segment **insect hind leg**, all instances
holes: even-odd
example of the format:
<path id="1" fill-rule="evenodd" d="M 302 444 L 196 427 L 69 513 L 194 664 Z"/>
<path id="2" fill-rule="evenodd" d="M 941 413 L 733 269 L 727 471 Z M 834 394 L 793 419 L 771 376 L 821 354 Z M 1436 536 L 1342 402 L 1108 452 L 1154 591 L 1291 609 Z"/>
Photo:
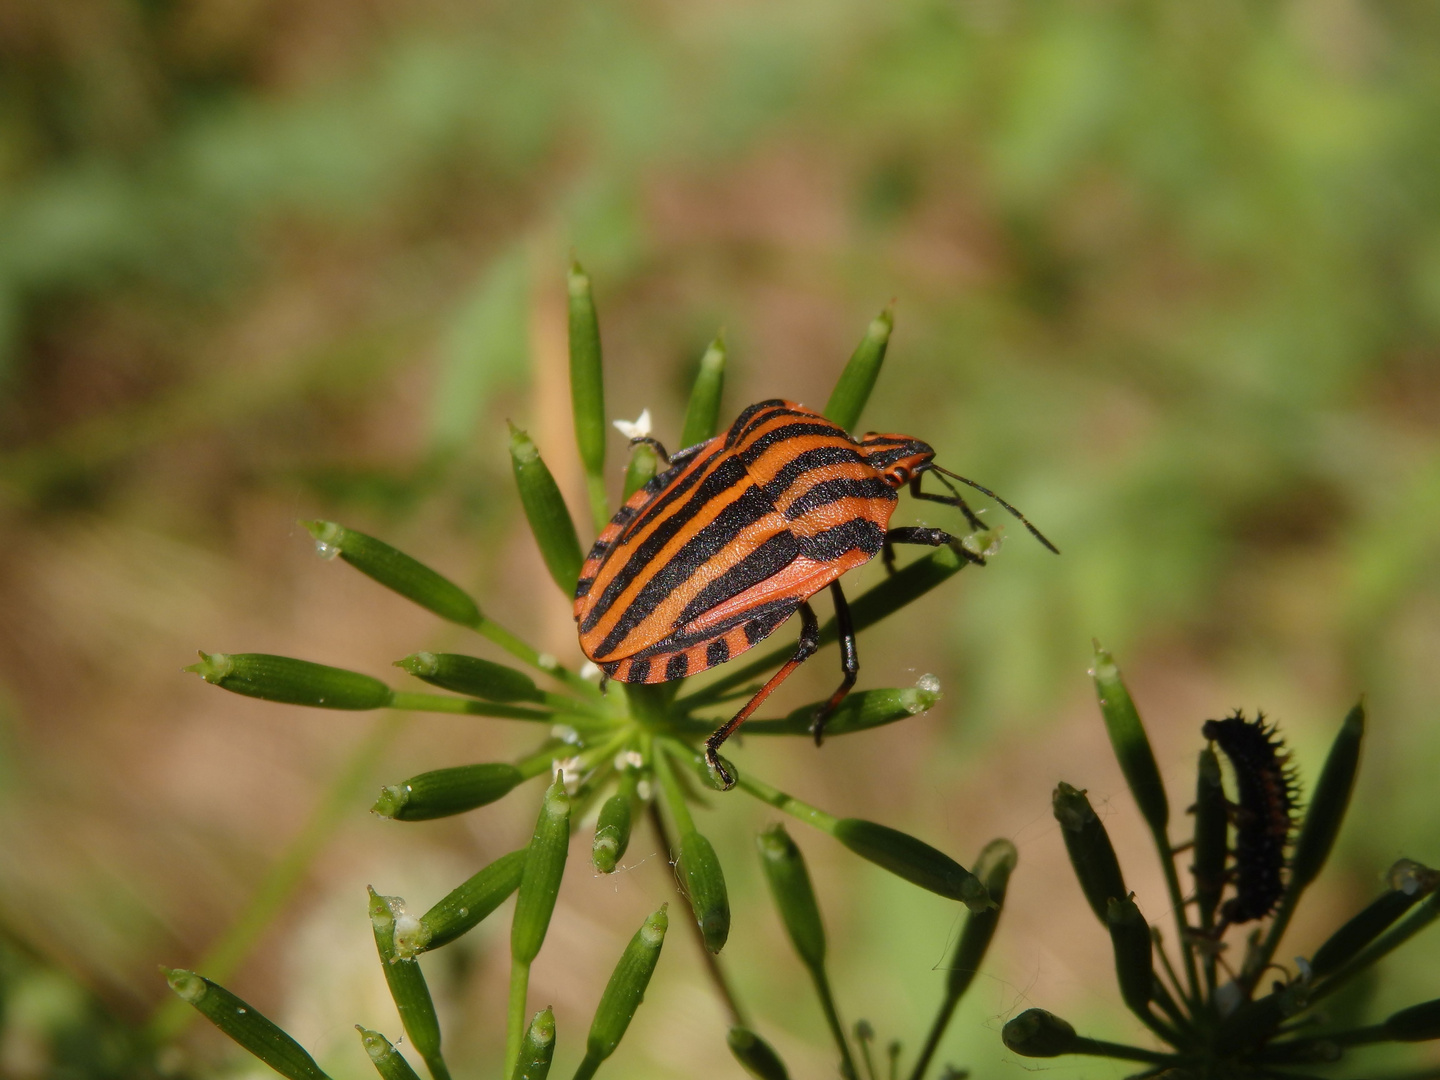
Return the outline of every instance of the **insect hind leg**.
<path id="1" fill-rule="evenodd" d="M 821 745 L 825 726 L 835 710 L 852 689 L 858 677 L 859 665 L 854 628 L 848 604 L 838 581 L 834 581 L 830 586 L 837 621 L 843 678 L 841 684 L 826 702 L 817 710 L 810 729 L 817 746 Z"/>
<path id="2" fill-rule="evenodd" d="M 727 791 L 735 785 L 736 778 L 719 757 L 718 750 L 725 740 L 738 729 L 786 678 L 818 649 L 819 627 L 815 613 L 808 603 L 802 602 L 798 608 L 802 618 L 802 629 L 795 653 L 752 697 L 736 715 L 707 739 L 704 755 L 707 765 L 719 779 Z"/>

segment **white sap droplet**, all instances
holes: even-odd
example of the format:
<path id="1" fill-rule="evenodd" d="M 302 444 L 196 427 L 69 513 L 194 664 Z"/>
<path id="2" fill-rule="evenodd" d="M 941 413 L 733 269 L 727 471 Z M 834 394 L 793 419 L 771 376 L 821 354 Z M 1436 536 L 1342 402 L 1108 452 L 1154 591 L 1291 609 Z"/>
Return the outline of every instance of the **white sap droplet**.
<path id="1" fill-rule="evenodd" d="M 931 673 L 927 673 L 919 677 L 915 684 L 917 689 L 927 693 L 939 693 L 941 689 L 941 683 L 939 677 Z"/>
<path id="2" fill-rule="evenodd" d="M 316 552 L 319 557 L 327 561 L 333 560 L 340 555 L 341 550 L 338 546 L 330 544 L 321 540 L 315 540 L 315 546 Z"/>
<path id="3" fill-rule="evenodd" d="M 468 916 L 469 912 L 468 907 L 462 907 L 458 909 L 458 915 L 463 918 Z"/>
<path id="4" fill-rule="evenodd" d="M 537 656 L 536 661 L 537 666 L 546 671 L 552 671 L 558 668 L 558 659 L 552 654 L 546 653 L 542 653 Z"/>
<path id="5" fill-rule="evenodd" d="M 236 1011 L 237 1011 L 237 1015 L 244 1015 L 247 1013 L 247 1009 L 243 1007 L 238 1007 Z"/>

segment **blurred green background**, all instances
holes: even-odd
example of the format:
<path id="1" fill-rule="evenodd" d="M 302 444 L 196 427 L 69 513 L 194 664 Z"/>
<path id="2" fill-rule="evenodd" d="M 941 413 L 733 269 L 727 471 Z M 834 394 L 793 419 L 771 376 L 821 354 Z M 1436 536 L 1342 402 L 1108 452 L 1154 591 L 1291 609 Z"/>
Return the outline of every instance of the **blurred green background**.
<path id="1" fill-rule="evenodd" d="M 1004 553 L 861 638 L 862 686 L 904 685 L 935 671 L 947 697 L 927 718 L 813 748 L 803 741 L 747 746 L 736 758 L 825 808 L 906 827 L 967 862 L 992 835 L 1014 838 L 1022 856 L 998 943 L 941 1052 L 985 1077 L 1022 1074 L 997 1037 L 1002 1021 L 1032 1004 L 1054 1009 L 1100 1037 L 1141 1039 L 1114 992 L 1108 948 L 1066 865 L 1047 801 L 1057 779 L 1090 788 L 1148 913 L 1164 913 L 1163 889 L 1096 716 L 1086 672 L 1092 635 L 1116 652 L 1145 714 L 1176 806 L 1186 806 L 1202 720 L 1241 705 L 1278 718 L 1308 779 L 1348 705 L 1363 691 L 1374 722 L 1353 818 L 1283 957 L 1302 952 L 1371 895 L 1395 857 L 1440 862 L 1440 365 L 1440 10 L 1430 3 L 918 0 L 757 3 L 453 3 L 446 0 L 0 0 L 0 1074 L 99 1076 L 131 1071 L 126 1034 L 166 997 L 154 964 L 194 964 L 243 906 L 365 737 L 388 741 L 287 904 L 232 983 L 347 1079 L 369 1072 L 349 1024 L 397 1032 L 364 921 L 364 883 L 424 905 L 529 832 L 531 796 L 435 825 L 399 827 L 364 814 L 373 785 L 428 768 L 514 753 L 524 735 L 506 722 L 427 717 L 394 724 L 231 699 L 178 672 L 196 648 L 287 653 L 378 673 L 417 647 L 474 647 L 354 574 L 315 561 L 296 517 L 332 517 L 384 537 L 475 589 L 487 611 L 565 659 L 579 659 L 566 602 L 550 588 L 509 486 L 504 419 L 532 430 L 583 520 L 564 372 L 564 266 L 573 252 L 596 280 L 613 417 L 653 410 L 659 437 L 673 441 L 703 344 L 723 324 L 732 349 L 725 415 L 771 395 L 819 405 L 869 318 L 893 298 L 898 329 L 865 425 L 924 437 L 946 465 L 993 486 L 1023 508 L 1065 552 L 1053 559 L 1014 527 Z M 938 995 L 954 906 L 896 882 L 799 829 L 832 931 L 841 1009 L 915 1048 Z M 800 1077 L 833 1075 L 822 1020 L 763 893 L 750 840 L 769 816 L 737 793 L 703 817 L 731 877 L 737 924 L 725 956 L 758 1021 Z M 630 871 L 603 881 L 573 871 L 532 987 L 558 1011 L 561 1061 L 569 1062 L 620 945 L 669 888 L 663 857 L 637 836 Z M 613 1071 L 636 1077 L 739 1077 L 691 942 L 677 934 Z M 502 1039 L 506 925 L 500 918 L 432 966 L 455 1063 L 478 1075 Z M 1440 940 L 1424 940 L 1373 988 L 1374 1011 L 1437 996 Z M 210 1032 L 195 1030 L 166 1067 L 253 1071 Z M 785 691 L 786 710 L 831 688 L 830 652 Z M 901 504 L 903 519 L 945 524 L 940 511 Z"/>

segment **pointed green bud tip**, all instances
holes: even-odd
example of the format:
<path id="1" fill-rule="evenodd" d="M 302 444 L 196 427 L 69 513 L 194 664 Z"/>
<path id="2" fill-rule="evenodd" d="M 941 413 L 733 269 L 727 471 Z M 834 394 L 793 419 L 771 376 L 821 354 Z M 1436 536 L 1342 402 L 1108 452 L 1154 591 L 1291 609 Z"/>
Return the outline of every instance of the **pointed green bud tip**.
<path id="1" fill-rule="evenodd" d="M 738 1063 L 751 1075 L 760 1080 L 789 1080 L 788 1071 L 776 1052 L 762 1039 L 747 1027 L 735 1026 L 727 1033 L 727 1044 Z"/>
<path id="2" fill-rule="evenodd" d="M 555 1017 L 551 1006 L 547 1006 L 544 1010 L 538 1012 L 533 1019 L 529 1029 L 532 1038 L 536 1044 L 542 1046 L 554 1043 L 556 1035 Z"/>
<path id="3" fill-rule="evenodd" d="M 1115 852 L 1103 823 L 1094 812 L 1084 790 L 1077 789 L 1062 781 L 1051 796 L 1053 813 L 1062 830 L 1062 836 L 1075 873 L 1087 901 L 1102 924 L 1107 920 L 1106 906 L 1109 899 L 1127 896 L 1127 892 Z"/>
<path id="4" fill-rule="evenodd" d="M 205 681 L 214 685 L 222 685 L 223 681 L 233 670 L 233 664 L 229 655 L 220 653 L 210 654 L 199 651 L 200 662 L 186 666 L 182 670 L 200 675 Z"/>
<path id="5" fill-rule="evenodd" d="M 567 274 L 567 285 L 569 293 L 573 296 L 583 296 L 591 291 L 591 282 L 589 276 L 578 261 L 572 261 L 571 265 Z"/>
<path id="6" fill-rule="evenodd" d="M 355 1027 L 361 1038 L 362 1046 L 372 1061 L 378 1063 L 382 1061 L 394 1052 L 392 1044 L 380 1033 L 357 1024 Z"/>
<path id="7" fill-rule="evenodd" d="M 1033 1008 L 1027 1010 L 1005 1024 L 1002 1030 L 1002 1040 L 1005 1046 L 1013 1052 L 1028 1057 L 1054 1057 L 1069 1053 L 1078 1041 L 1074 1028 L 1066 1021 L 1042 1009 Z"/>
<path id="8" fill-rule="evenodd" d="M 1103 720 L 1113 749 L 1134 799 L 1152 832 L 1158 834 L 1165 830 L 1169 816 L 1168 800 L 1153 752 L 1138 711 L 1111 654 L 1096 641 L 1094 645 L 1094 664 L 1091 671 Z"/>
<path id="9" fill-rule="evenodd" d="M 384 786 L 379 797 L 371 808 L 371 812 L 381 817 L 391 819 L 398 819 L 402 814 L 409 800 L 409 787 L 405 784 L 397 784 Z"/>
<path id="10" fill-rule="evenodd" d="M 199 674 L 208 682 L 231 692 L 274 702 L 324 708 L 361 711 L 384 707 L 392 701 L 393 693 L 385 683 L 368 675 L 293 658 L 260 653 L 206 654 L 202 650 L 200 662 L 184 669 Z"/>
<path id="11" fill-rule="evenodd" d="M 344 535 L 346 531 L 344 527 L 335 522 L 319 520 L 300 520 L 299 524 L 309 532 L 316 542 L 316 552 L 320 557 L 329 561 L 341 554 Z"/>
<path id="12" fill-rule="evenodd" d="M 649 947 L 658 948 L 661 944 L 668 930 L 668 903 L 662 903 L 661 907 L 648 916 L 640 931 L 642 941 Z"/>
<path id="13" fill-rule="evenodd" d="M 207 981 L 193 972 L 185 969 L 167 969 L 162 967 L 161 971 L 165 975 L 168 985 L 181 999 L 192 1005 L 197 1005 L 206 995 L 208 988 Z"/>
<path id="14" fill-rule="evenodd" d="M 376 815 L 394 820 L 411 821 L 428 820 L 463 813 L 499 800 L 516 787 L 524 778 L 519 769 L 509 763 L 483 763 L 435 770 L 417 775 L 402 783 L 384 787 L 372 810 Z"/>
<path id="15" fill-rule="evenodd" d="M 410 674 L 421 678 L 435 674 L 438 669 L 438 662 L 436 654 L 429 652 L 419 652 L 406 657 L 401 660 L 394 662 L 394 666 L 398 667 Z"/>
<path id="16" fill-rule="evenodd" d="M 1332 848 L 1346 814 L 1358 768 L 1366 718 L 1363 699 L 1348 712 L 1331 746 L 1300 828 L 1291 858 L 1289 889 L 1292 893 L 1302 889 L 1317 877 Z"/>
<path id="17" fill-rule="evenodd" d="M 394 917 L 390 901 L 398 899 L 381 895 L 372 887 L 367 885 L 368 899 L 368 913 L 373 927 L 377 934 L 386 935 L 393 933 Z"/>
<path id="18" fill-rule="evenodd" d="M 832 833 L 842 844 L 863 858 L 923 888 L 962 903 L 975 912 L 993 910 L 996 906 L 981 881 L 949 856 L 919 839 L 889 827 L 861 819 L 845 818 L 835 822 Z"/>
<path id="19" fill-rule="evenodd" d="M 1434 891 L 1440 883 L 1440 873 L 1417 861 L 1405 858 L 1393 864 L 1387 872 L 1386 879 L 1391 889 L 1412 896 L 1424 896 Z"/>

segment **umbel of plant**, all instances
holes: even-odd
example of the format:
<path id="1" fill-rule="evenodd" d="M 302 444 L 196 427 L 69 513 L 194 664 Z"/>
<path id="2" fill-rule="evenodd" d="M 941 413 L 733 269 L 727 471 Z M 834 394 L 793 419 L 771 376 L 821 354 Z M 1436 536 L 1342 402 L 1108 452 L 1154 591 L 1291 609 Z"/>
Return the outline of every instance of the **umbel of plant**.
<path id="1" fill-rule="evenodd" d="M 864 860 L 965 907 L 965 916 L 939 1009 L 907 1071 L 912 1080 L 924 1078 L 955 1008 L 978 970 L 994 931 L 1017 855 L 1002 839 L 985 846 L 969 869 L 924 840 L 876 822 L 833 814 L 789 795 L 728 761 L 705 762 L 705 738 L 729 717 L 726 703 L 755 694 L 757 676 L 780 667 L 794 650 L 787 646 L 727 665 L 700 687 L 685 678 L 657 684 L 611 682 L 602 688 L 599 670 L 573 670 L 512 634 L 449 579 L 383 541 L 331 521 L 304 522 L 323 558 L 338 559 L 434 614 L 473 631 L 522 667 L 471 654 L 418 652 L 395 662 L 427 690 L 397 689 L 372 675 L 264 653 L 204 653 L 191 670 L 225 690 L 272 701 L 339 710 L 387 709 L 458 714 L 531 724 L 539 731 L 534 749 L 513 761 L 447 765 L 385 785 L 373 811 L 407 824 L 476 810 L 546 777 L 530 841 L 489 864 L 419 915 L 399 898 L 370 894 L 369 912 L 379 959 L 409 1045 L 435 1080 L 447 1078 L 440 1027 L 419 958 L 472 930 L 515 894 L 510 937 L 511 973 L 502 1077 L 535 1080 L 547 1076 L 564 1032 L 549 1008 L 534 1012 L 528 995 L 530 967 L 544 947 L 574 831 L 586 830 L 594 869 L 609 874 L 619 867 L 643 818 L 671 860 L 698 951 L 731 1019 L 728 1046 L 748 1072 L 768 1080 L 789 1075 L 734 993 L 720 957 L 732 925 L 724 871 L 697 815 L 701 793 L 731 788 L 836 840 Z M 820 908 L 799 846 L 778 821 L 758 834 L 757 850 L 773 899 L 834 1041 L 838 1073 L 849 1080 L 878 1080 L 868 1023 L 846 1028 L 827 973 L 827 940 Z M 607 422 L 599 331 L 589 278 L 575 265 L 568 277 L 570 366 L 574 423 L 593 527 L 599 534 L 613 518 L 605 471 Z M 833 618 L 808 634 L 818 648 L 870 628 L 998 549 L 998 531 L 977 528 L 962 538 L 948 537 L 850 602 L 848 629 Z M 539 450 L 526 433 L 512 427 L 508 446 L 521 505 L 562 604 L 571 605 L 583 563 L 577 527 Z M 627 945 L 598 1003 L 573 1076 L 591 1077 L 616 1050 L 656 967 L 670 918 L 661 902 Z M 284 1076 L 312 1080 L 325 1075 L 307 1052 L 261 1013 L 198 973 L 169 971 L 170 986 L 227 1034 Z M 826 735 L 843 736 L 919 715 L 940 700 L 939 681 L 927 675 L 911 688 L 859 689 L 830 711 Z M 871 322 L 822 413 L 838 431 L 853 431 L 881 369 L 893 325 L 888 309 Z M 702 357 L 678 445 L 702 444 L 717 433 L 727 353 L 718 337 Z M 657 473 L 658 455 L 646 429 L 616 422 L 633 437 L 621 501 L 643 488 Z M 744 731 L 753 736 L 807 736 L 821 703 L 811 703 L 782 716 L 750 719 Z M 410 1062 L 377 1030 L 360 1027 L 361 1043 L 386 1080 L 416 1076 Z M 888 1075 L 899 1076 L 902 1047 L 888 1045 Z M 731 796 L 704 803 L 729 808 Z M 657 890 L 671 885 L 657 873 Z"/>
<path id="2" fill-rule="evenodd" d="M 1193 805 L 1193 839 L 1181 845 L 1171 841 L 1171 807 L 1138 711 L 1111 656 L 1097 646 L 1093 675 L 1104 723 L 1131 792 L 1155 842 L 1166 881 L 1175 930 L 1167 945 L 1161 926 L 1151 925 L 1126 887 L 1121 865 L 1104 826 L 1084 792 L 1062 781 L 1054 792 L 1053 809 L 1085 898 L 1112 943 L 1116 978 L 1124 1005 L 1154 1034 L 1162 1050 L 1080 1036 L 1068 1022 L 1042 1009 L 1029 1009 L 1005 1024 L 1002 1038 L 1011 1050 L 1027 1057 L 1090 1055 L 1143 1063 L 1140 1077 L 1161 1076 L 1175 1080 L 1305 1077 L 1309 1068 L 1350 1060 L 1351 1051 L 1385 1042 L 1414 1042 L 1440 1038 L 1440 998 L 1400 1010 L 1379 1023 L 1358 1027 L 1338 1025 L 1326 1015 L 1326 1000 L 1440 917 L 1440 873 L 1406 858 L 1390 867 L 1383 892 L 1288 969 L 1276 964 L 1277 949 L 1304 894 L 1321 872 L 1343 822 L 1356 776 L 1366 720 L 1363 704 L 1357 704 L 1343 720 L 1302 815 L 1297 807 L 1300 786 L 1275 726 L 1240 714 L 1204 723 Z M 1253 925 L 1241 956 L 1231 958 L 1225 931 Z M 1183 894 L 1178 864 L 1184 852 L 1190 857 L 1191 891 Z M 1234 774 L 1235 798 L 1226 794 L 1221 756 Z M 1348 1065 L 1341 1075 L 1377 1077 Z M 1440 1077 L 1438 1068 L 1404 1078 Z"/>

